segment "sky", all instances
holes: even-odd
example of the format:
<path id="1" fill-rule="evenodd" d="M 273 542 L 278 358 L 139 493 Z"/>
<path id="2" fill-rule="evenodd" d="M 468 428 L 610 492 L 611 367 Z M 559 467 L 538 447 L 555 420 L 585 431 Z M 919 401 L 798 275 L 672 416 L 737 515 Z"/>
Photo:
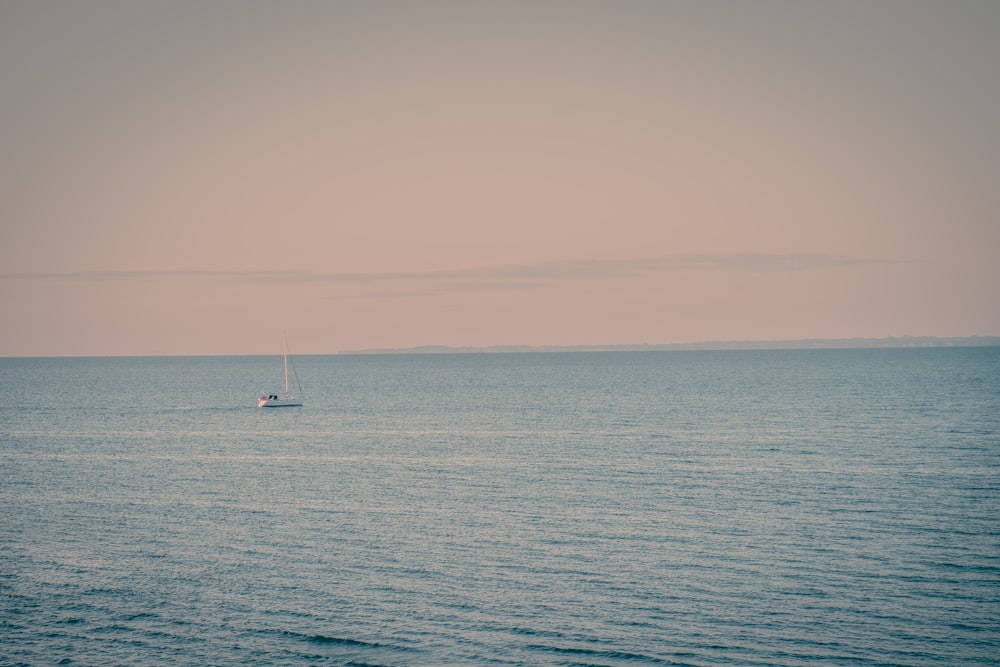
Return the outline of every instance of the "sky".
<path id="1" fill-rule="evenodd" d="M 225 0 L 113 1 L 0 0 L 0 356 L 280 354 L 283 335 L 298 354 L 416 346 L 600 345 L 859 337 L 1000 335 L 1000 2 L 959 0 L 717 1 L 346 2 Z"/>

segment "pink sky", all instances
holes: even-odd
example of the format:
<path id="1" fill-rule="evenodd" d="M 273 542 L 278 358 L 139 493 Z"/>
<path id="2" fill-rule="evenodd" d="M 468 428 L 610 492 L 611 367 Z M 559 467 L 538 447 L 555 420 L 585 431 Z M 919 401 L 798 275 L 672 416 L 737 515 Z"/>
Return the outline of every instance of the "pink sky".
<path id="1" fill-rule="evenodd" d="M 995 182 L 1000 169 L 1000 4 L 968 2 L 502 2 L 327 3 L 225 1 L 207 2 L 17 2 L 0 5 L 0 226 L 0 355 L 277 353 L 285 331 L 295 352 L 320 353 L 371 347 L 612 344 L 916 335 L 1000 335 L 1000 190 Z"/>

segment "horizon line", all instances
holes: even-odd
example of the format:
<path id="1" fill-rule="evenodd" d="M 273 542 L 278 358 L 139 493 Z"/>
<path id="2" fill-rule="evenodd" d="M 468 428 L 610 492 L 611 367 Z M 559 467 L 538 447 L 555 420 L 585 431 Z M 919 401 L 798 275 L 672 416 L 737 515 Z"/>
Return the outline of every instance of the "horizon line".
<path id="1" fill-rule="evenodd" d="M 589 352 L 700 351 L 810 350 L 859 349 L 894 349 L 980 347 L 1000 347 L 1000 335 L 939 336 L 902 335 L 898 336 L 753 340 L 710 340 L 676 343 L 651 343 L 544 345 L 501 344 L 482 346 L 425 345 L 394 348 L 366 348 L 341 350 L 334 352 L 298 352 L 293 356 L 366 356 L 420 354 L 493 354 Z M 134 358 L 209 357 L 272 357 L 273 353 L 228 354 L 207 353 L 169 353 L 165 354 L 108 354 L 0 355 L 0 359 Z"/>

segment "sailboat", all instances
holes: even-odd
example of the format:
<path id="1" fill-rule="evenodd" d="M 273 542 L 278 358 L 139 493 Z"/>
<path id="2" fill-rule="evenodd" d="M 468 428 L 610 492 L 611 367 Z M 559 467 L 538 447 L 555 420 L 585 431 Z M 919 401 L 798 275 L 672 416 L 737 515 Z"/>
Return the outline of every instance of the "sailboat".
<path id="1" fill-rule="evenodd" d="M 268 393 L 259 397 L 258 402 L 258 408 L 269 407 L 294 407 L 303 405 L 302 401 L 291 396 L 289 392 L 288 367 L 288 352 L 287 339 L 284 339 L 284 394 L 280 395 L 276 393 Z M 301 386 L 298 381 L 298 377 L 293 364 L 293 370 L 299 389 L 300 394 L 302 393 Z"/>

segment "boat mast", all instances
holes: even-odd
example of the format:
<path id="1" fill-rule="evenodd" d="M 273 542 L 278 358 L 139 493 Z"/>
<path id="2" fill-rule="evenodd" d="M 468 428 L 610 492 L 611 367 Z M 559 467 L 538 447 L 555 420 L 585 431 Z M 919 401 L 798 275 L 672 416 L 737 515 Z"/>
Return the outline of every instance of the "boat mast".
<path id="1" fill-rule="evenodd" d="M 284 346 L 284 369 L 285 391 L 285 397 L 289 396 L 288 373 L 287 346 L 287 339 L 283 340 Z"/>

